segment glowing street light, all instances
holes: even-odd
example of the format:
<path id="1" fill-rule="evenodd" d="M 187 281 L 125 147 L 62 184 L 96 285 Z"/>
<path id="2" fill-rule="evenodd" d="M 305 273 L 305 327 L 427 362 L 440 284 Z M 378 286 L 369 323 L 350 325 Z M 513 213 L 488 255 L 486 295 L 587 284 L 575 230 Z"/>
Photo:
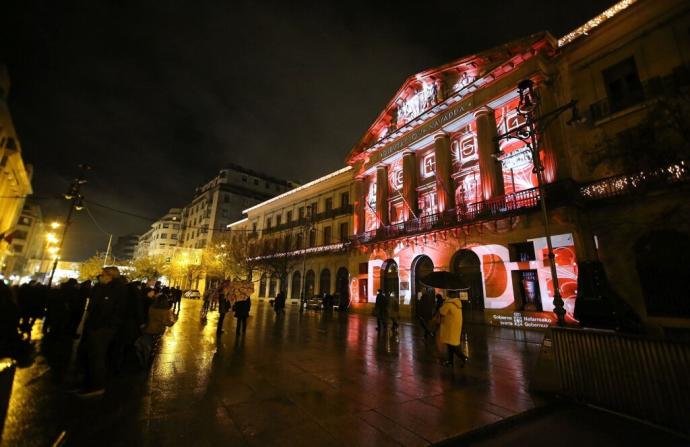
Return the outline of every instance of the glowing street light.
<path id="1" fill-rule="evenodd" d="M 48 248 L 48 252 L 53 255 L 57 255 L 60 249 L 58 248 L 60 247 L 52 246 Z"/>
<path id="2" fill-rule="evenodd" d="M 51 221 L 50 227 L 55 230 L 56 229 L 60 228 L 62 224 L 56 221 L 52 222 Z"/>
<path id="3" fill-rule="evenodd" d="M 59 239 L 54 232 L 50 232 L 46 234 L 46 238 L 49 244 L 57 244 L 59 241 Z"/>

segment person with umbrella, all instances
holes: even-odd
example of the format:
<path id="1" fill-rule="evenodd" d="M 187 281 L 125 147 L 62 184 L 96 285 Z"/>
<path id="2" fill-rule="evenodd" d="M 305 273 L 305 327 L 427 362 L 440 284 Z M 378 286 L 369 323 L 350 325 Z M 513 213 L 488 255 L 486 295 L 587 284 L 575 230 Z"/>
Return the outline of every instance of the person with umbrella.
<path id="1" fill-rule="evenodd" d="M 462 305 L 458 295 L 459 290 L 469 290 L 461 277 L 452 273 L 443 271 L 437 271 L 429 274 L 421 280 L 426 286 L 448 290 L 447 296 L 438 310 L 438 316 L 440 320 L 439 341 L 446 345 L 447 356 L 447 360 L 443 362 L 443 366 L 453 367 L 454 356 L 458 356 L 461 360 L 461 366 L 463 366 L 468 358 L 461 352 L 461 342 L 463 318 L 462 317 Z"/>

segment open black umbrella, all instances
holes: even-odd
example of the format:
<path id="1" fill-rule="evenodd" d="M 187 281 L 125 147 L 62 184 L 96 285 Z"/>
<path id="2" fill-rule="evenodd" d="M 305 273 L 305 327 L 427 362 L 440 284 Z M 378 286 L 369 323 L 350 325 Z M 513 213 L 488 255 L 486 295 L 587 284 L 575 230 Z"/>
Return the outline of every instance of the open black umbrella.
<path id="1" fill-rule="evenodd" d="M 445 271 L 435 271 L 420 279 L 422 283 L 430 287 L 449 290 L 468 290 L 469 288 L 463 279 L 459 275 Z"/>

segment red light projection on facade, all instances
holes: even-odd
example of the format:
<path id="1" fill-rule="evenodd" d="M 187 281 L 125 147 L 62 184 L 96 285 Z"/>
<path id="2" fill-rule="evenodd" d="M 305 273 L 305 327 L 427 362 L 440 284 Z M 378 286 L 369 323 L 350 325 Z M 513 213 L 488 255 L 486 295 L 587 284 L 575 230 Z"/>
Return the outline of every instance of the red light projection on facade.
<path id="1" fill-rule="evenodd" d="M 534 165 L 530 151 L 522 140 L 509 138 L 499 141 L 503 171 L 504 189 L 506 194 L 533 188 L 537 186 L 537 180 L 534 171 L 533 173 Z M 517 113 L 517 107 L 519 103 L 519 98 L 514 98 L 496 109 L 497 130 L 499 134 L 503 134 L 524 124 L 524 118 Z"/>
<path id="2" fill-rule="evenodd" d="M 378 218 L 376 214 L 376 199 L 377 187 L 375 177 L 370 176 L 365 179 L 365 189 L 366 193 L 365 200 L 365 231 L 372 231 L 378 229 Z"/>
<path id="3" fill-rule="evenodd" d="M 481 178 L 479 174 L 479 167 L 477 143 L 476 128 L 476 124 L 473 120 L 459 132 L 452 137 L 451 146 L 451 152 L 453 159 L 453 167 L 456 187 L 455 194 L 456 205 L 460 206 L 472 204 L 481 200 L 480 194 L 481 188 Z"/>

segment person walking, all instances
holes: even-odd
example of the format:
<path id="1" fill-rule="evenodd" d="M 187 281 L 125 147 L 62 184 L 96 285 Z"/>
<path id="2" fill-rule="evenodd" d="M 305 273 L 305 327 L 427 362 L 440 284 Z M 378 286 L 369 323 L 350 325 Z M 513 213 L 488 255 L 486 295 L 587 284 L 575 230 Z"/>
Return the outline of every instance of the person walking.
<path id="1" fill-rule="evenodd" d="M 223 290 L 219 287 L 213 295 L 217 296 L 219 316 L 218 321 L 217 328 L 216 332 L 218 336 L 224 332 L 223 327 L 224 319 L 226 314 L 230 309 L 230 303 L 226 298 Z"/>
<path id="2" fill-rule="evenodd" d="M 466 358 L 461 351 L 460 347 L 461 343 L 462 323 L 462 305 L 459 297 L 448 297 L 439 310 L 439 314 L 441 319 L 440 332 L 440 341 L 446 345 L 447 353 L 447 360 L 443 362 L 443 366 L 449 367 L 453 367 L 454 356 L 458 356 L 461 361 L 461 367 L 465 365 Z"/>
<path id="3" fill-rule="evenodd" d="M 141 367 L 146 368 L 151 362 L 151 354 L 153 347 L 156 342 L 164 333 L 167 327 L 172 326 L 176 320 L 175 316 L 164 295 L 158 295 L 148 309 L 148 320 L 142 332 L 142 334 L 135 342 L 136 351 Z M 155 291 L 150 288 L 146 288 L 143 292 L 144 296 L 151 298 L 155 295 Z"/>
<path id="4" fill-rule="evenodd" d="M 387 328 L 388 312 L 387 298 L 381 289 L 378 289 L 374 309 L 374 313 L 377 319 L 377 325 L 376 330 L 379 331 L 382 327 L 384 330 Z"/>
<path id="5" fill-rule="evenodd" d="M 399 304 L 399 299 L 395 292 L 391 292 L 387 300 L 388 313 L 388 317 L 391 321 L 392 325 L 392 330 L 397 332 L 398 328 L 399 313 L 400 309 Z"/>
<path id="6" fill-rule="evenodd" d="M 284 315 L 285 313 L 285 305 L 286 299 L 284 291 L 280 291 L 276 296 L 274 303 L 274 310 L 277 316 L 278 315 Z"/>
<path id="7" fill-rule="evenodd" d="M 121 278 L 117 267 L 105 267 L 99 277 L 99 283 L 92 291 L 88 314 L 84 326 L 84 335 L 79 349 L 83 349 L 83 357 L 85 364 L 85 386 L 78 396 L 87 397 L 102 395 L 105 390 L 107 353 L 112 340 L 122 325 L 127 303 L 127 290 Z"/>
<path id="8" fill-rule="evenodd" d="M 237 318 L 236 336 L 240 336 L 240 333 L 245 334 L 246 330 L 247 320 L 250 312 L 251 306 L 251 300 L 248 295 L 244 295 L 244 296 L 240 298 L 234 303 L 233 307 L 235 314 L 235 318 Z"/>
<path id="9" fill-rule="evenodd" d="M 432 294 L 427 290 L 418 292 L 418 297 L 416 309 L 417 318 L 424 331 L 424 336 L 425 338 L 434 336 L 434 331 L 429 326 L 434 314 L 434 300 Z"/>

